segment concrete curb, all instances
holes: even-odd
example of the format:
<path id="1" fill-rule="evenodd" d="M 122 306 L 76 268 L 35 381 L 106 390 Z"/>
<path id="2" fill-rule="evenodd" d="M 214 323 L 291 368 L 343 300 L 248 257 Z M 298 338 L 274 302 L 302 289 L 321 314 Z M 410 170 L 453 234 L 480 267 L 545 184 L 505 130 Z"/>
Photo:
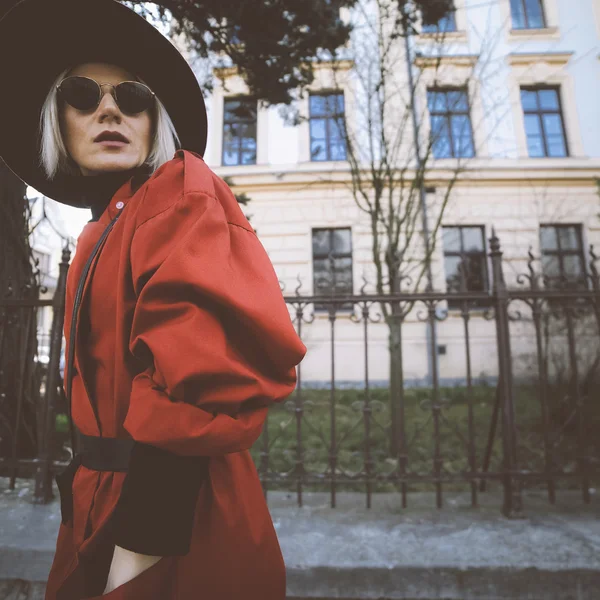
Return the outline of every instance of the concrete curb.
<path id="1" fill-rule="evenodd" d="M 328 599 L 429 600 L 600 600 L 600 498 L 594 497 L 592 505 L 584 506 L 578 494 L 564 494 L 552 508 L 543 495 L 531 495 L 525 500 L 528 511 L 525 519 L 508 520 L 500 515 L 498 497 L 491 495 L 482 498 L 482 506 L 472 510 L 463 496 L 447 497 L 447 507 L 441 511 L 431 508 L 434 499 L 428 494 L 412 494 L 414 508 L 401 511 L 398 496 L 389 494 L 374 497 L 372 509 L 364 509 L 364 496 L 360 494 L 337 494 L 338 508 L 329 508 L 329 496 L 323 493 L 305 494 L 303 508 L 297 507 L 295 496 L 285 493 L 269 493 L 269 506 L 287 567 L 288 600 Z M 13 491 L 3 490 L 0 479 L 0 583 L 9 581 L 44 582 L 52 562 L 59 520 L 58 502 L 43 506 L 31 503 L 26 481 Z"/>
<path id="2" fill-rule="evenodd" d="M 515 569 L 467 568 L 469 569 L 401 567 L 387 570 L 374 568 L 329 568 L 325 567 L 297 568 L 287 566 L 288 600 L 297 599 L 322 598 L 352 600 L 356 599 L 399 600 L 435 599 L 452 600 L 597 600 L 600 596 L 600 571 L 579 569 L 549 572 L 533 568 Z"/>

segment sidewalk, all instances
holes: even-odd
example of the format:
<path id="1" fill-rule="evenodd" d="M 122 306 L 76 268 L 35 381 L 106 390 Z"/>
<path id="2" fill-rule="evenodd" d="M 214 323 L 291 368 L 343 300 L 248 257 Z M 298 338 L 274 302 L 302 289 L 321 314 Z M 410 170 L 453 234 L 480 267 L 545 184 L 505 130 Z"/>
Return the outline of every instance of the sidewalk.
<path id="1" fill-rule="evenodd" d="M 526 519 L 508 521 L 499 513 L 499 497 L 482 497 L 482 508 L 470 509 L 466 495 L 448 496 L 442 512 L 433 508 L 434 497 L 427 493 L 410 495 L 411 509 L 401 512 L 398 495 L 388 494 L 374 498 L 372 510 L 365 509 L 365 496 L 361 494 L 338 494 L 338 509 L 329 508 L 329 494 L 305 494 L 305 507 L 297 508 L 295 495 L 271 492 L 269 504 L 288 570 L 288 598 L 411 600 L 600 600 L 600 498 L 594 493 L 592 505 L 584 506 L 577 492 L 562 493 L 555 507 L 551 507 L 542 493 L 525 495 Z M 32 482 L 20 481 L 15 491 L 7 491 L 7 481 L 0 478 L 0 592 L 16 579 L 32 582 L 43 582 L 50 567 L 59 520 L 57 501 L 43 507 L 30 502 Z"/>

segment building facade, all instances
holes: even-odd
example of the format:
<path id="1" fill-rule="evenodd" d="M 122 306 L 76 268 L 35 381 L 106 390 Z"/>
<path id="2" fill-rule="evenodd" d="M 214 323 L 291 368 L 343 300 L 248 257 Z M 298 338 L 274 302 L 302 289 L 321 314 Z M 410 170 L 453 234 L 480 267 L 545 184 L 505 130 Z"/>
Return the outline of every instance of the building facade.
<path id="1" fill-rule="evenodd" d="M 468 264 L 467 289 L 486 292 L 490 285 L 489 240 L 494 229 L 504 251 L 504 275 L 509 286 L 518 286 L 518 275 L 527 272 L 530 251 L 537 271 L 547 277 L 577 284 L 589 274 L 589 245 L 599 246 L 600 113 L 597 102 L 600 92 L 600 0 L 535 0 L 455 0 L 455 11 L 434 26 L 422 27 L 409 38 L 408 51 L 401 38 L 395 50 L 398 68 L 391 69 L 393 84 L 400 91 L 410 88 L 407 63 L 411 65 L 418 134 L 428 152 L 424 183 L 430 230 L 436 233 L 431 273 L 433 290 L 451 289 L 461 264 Z M 278 107 L 263 108 L 251 99 L 234 69 L 219 71 L 220 82 L 209 101 L 209 141 L 206 160 L 215 171 L 252 199 L 246 210 L 289 296 L 302 283 L 301 294 L 328 293 L 333 287 L 347 294 L 374 290 L 373 241 L 369 220 L 352 193 L 352 170 L 338 122 L 343 114 L 347 128 L 364 124 L 364 87 L 355 71 L 364 68 L 369 45 L 359 27 L 339 64 L 319 64 L 312 89 L 295 103 L 302 119 L 298 126 L 287 126 Z M 336 380 L 351 385 L 364 382 L 363 331 L 351 320 L 351 310 L 336 314 Z M 317 385 L 331 378 L 329 312 L 317 308 L 302 332 L 309 351 L 303 365 L 303 381 Z M 461 311 L 450 302 L 437 332 L 438 367 L 442 381 L 455 382 L 465 377 Z M 416 312 L 408 316 L 404 339 L 404 378 L 415 383 L 426 382 L 430 371 L 427 329 Z M 483 309 L 471 316 L 474 376 L 494 378 L 497 367 L 494 326 Z M 389 374 L 388 327 L 374 324 L 370 332 L 369 378 L 384 385 Z M 391 94 L 388 106 L 395 114 L 398 129 L 407 128 L 397 159 L 409 169 L 414 142 L 406 112 L 409 102 L 396 102 Z M 514 350 L 517 372 L 526 372 L 533 338 L 524 329 Z M 416 236 L 413 246 L 423 245 Z"/>

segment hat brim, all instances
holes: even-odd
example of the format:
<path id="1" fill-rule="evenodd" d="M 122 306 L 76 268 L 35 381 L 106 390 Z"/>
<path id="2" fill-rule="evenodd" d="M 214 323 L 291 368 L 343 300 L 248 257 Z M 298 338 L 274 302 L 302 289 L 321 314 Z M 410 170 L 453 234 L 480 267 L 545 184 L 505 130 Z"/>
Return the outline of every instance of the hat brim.
<path id="1" fill-rule="evenodd" d="M 0 21 L 0 79 L 2 86 L 0 97 L 0 156 L 17 176 L 46 196 L 68 205 L 81 206 L 76 186 L 71 185 L 72 177 L 61 175 L 49 181 L 39 163 L 39 125 L 42 106 L 53 82 L 63 70 L 87 62 L 104 62 L 120 66 L 145 81 L 164 105 L 174 124 L 183 148 L 203 155 L 206 147 L 207 117 L 202 91 L 190 66 L 174 45 L 152 25 L 132 10 L 114 0 L 21 0 Z"/>

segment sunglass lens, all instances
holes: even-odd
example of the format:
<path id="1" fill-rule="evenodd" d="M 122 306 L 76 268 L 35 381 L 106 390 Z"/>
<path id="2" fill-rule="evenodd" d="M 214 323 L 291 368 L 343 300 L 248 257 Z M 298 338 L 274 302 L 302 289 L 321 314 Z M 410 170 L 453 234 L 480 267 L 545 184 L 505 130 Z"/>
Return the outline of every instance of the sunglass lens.
<path id="1" fill-rule="evenodd" d="M 123 112 L 131 114 L 137 114 L 142 112 L 151 107 L 153 100 L 153 95 L 149 89 L 144 85 L 136 82 L 123 82 L 117 86 L 116 92 L 117 96 L 117 100 L 120 108 Z"/>
<path id="2" fill-rule="evenodd" d="M 60 85 L 60 93 L 63 98 L 68 104 L 77 109 L 83 111 L 92 109 L 98 105 L 99 93 L 99 88 L 95 82 L 86 78 L 74 76 L 64 79 Z"/>

